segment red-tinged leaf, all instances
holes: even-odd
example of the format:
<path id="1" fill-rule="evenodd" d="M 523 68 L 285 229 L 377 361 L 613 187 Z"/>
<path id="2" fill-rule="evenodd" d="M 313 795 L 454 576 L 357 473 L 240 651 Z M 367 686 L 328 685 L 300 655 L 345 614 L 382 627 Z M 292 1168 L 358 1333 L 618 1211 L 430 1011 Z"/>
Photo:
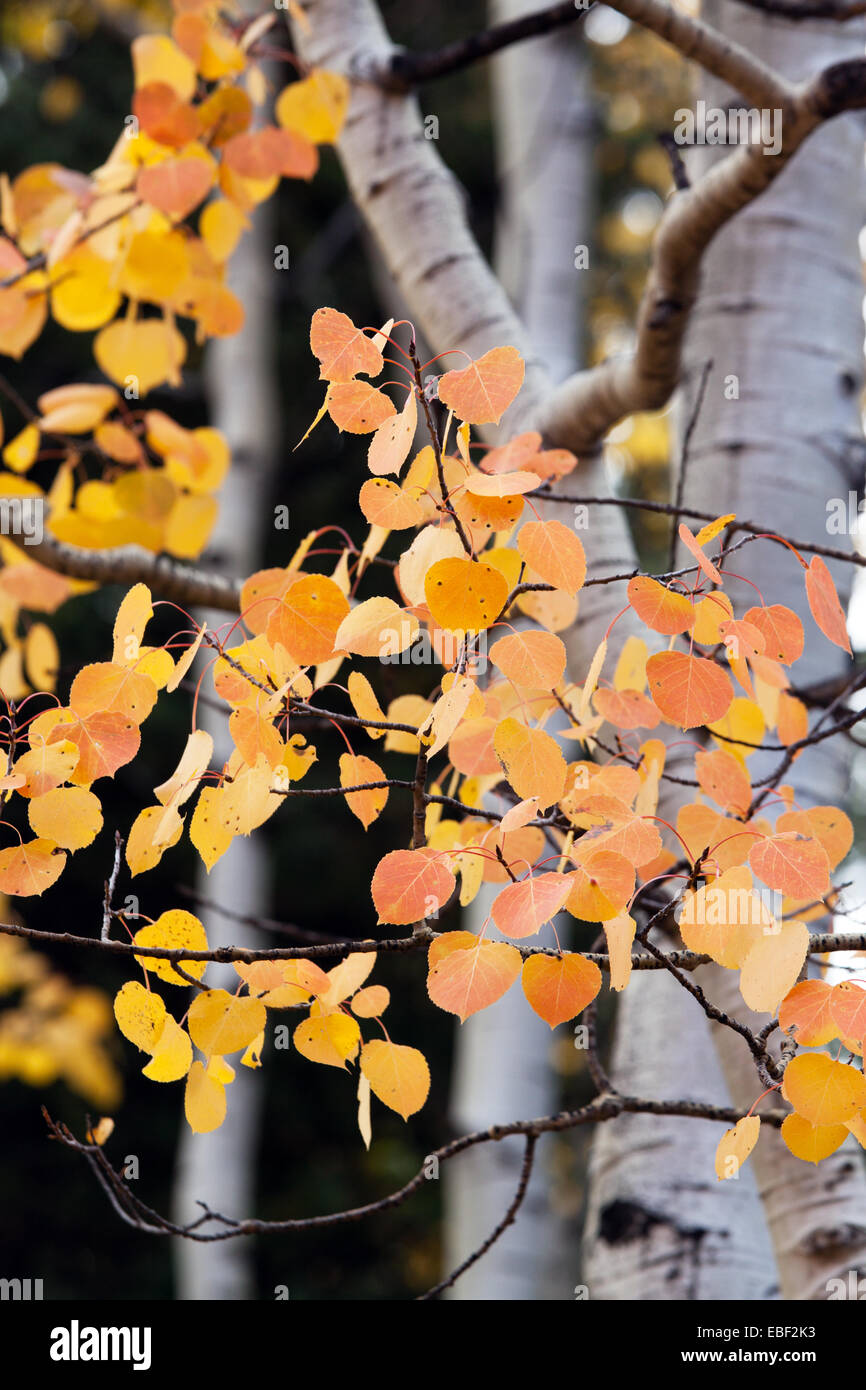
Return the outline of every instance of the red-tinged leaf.
<path id="1" fill-rule="evenodd" d="M 805 576 L 806 593 L 811 613 L 817 625 L 829 640 L 853 656 L 847 629 L 846 617 L 836 591 L 830 571 L 821 557 L 816 555 L 812 559 Z"/>
<path id="2" fill-rule="evenodd" d="M 522 985 L 526 998 L 535 1012 L 552 1028 L 577 1016 L 599 993 L 602 981 L 601 972 L 595 963 L 578 954 L 557 957 L 544 954 L 534 954 L 525 961 L 522 972 Z"/>
<path id="3" fill-rule="evenodd" d="M 676 635 L 691 628 L 695 620 L 695 608 L 685 594 L 667 588 L 656 580 L 645 576 L 636 576 L 630 580 L 627 589 L 628 599 L 641 621 L 653 630 L 664 635 Z"/>
<path id="4" fill-rule="evenodd" d="M 389 853 L 379 863 L 374 874 L 371 888 L 379 923 L 402 925 L 418 922 L 435 913 L 446 904 L 454 891 L 456 880 L 448 859 L 443 853 L 427 848 L 413 850 L 400 850 Z"/>
<path id="5" fill-rule="evenodd" d="M 41 839 L 36 839 L 0 851 L 0 891 L 10 896 L 39 896 L 58 879 L 64 869 L 67 857 L 65 853 L 57 852 L 54 842 Z"/>
<path id="6" fill-rule="evenodd" d="M 838 1032 L 842 1037 L 854 1040 L 861 1045 L 866 1037 L 866 987 L 852 980 L 839 982 L 832 990 L 829 1003 L 829 1010 Z"/>
<path id="7" fill-rule="evenodd" d="M 779 693 L 776 726 L 779 742 L 786 747 L 807 737 L 809 729 L 808 711 L 804 703 L 795 697 L 789 695 L 782 689 Z"/>
<path id="8" fill-rule="evenodd" d="M 369 433 L 377 429 L 387 420 L 396 414 L 395 408 L 388 396 L 365 381 L 354 380 L 344 383 L 335 383 L 329 387 L 326 400 L 327 410 L 339 430 L 357 434 Z"/>
<path id="9" fill-rule="evenodd" d="M 492 904 L 491 911 L 494 922 L 503 934 L 513 939 L 520 939 L 536 934 L 544 924 L 554 918 L 562 908 L 569 894 L 571 886 L 571 875 L 551 872 L 527 878 L 509 885 L 500 892 Z"/>
<path id="10" fill-rule="evenodd" d="M 678 528 L 678 534 L 681 541 L 697 561 L 702 571 L 711 582 L 721 586 L 724 581 L 724 576 L 705 554 L 701 546 L 687 525 L 681 523 Z"/>
<path id="11" fill-rule="evenodd" d="M 798 615 L 789 608 L 779 605 L 772 605 L 765 607 L 752 607 L 744 616 L 744 620 L 758 628 L 765 638 L 765 656 L 787 665 L 793 664 L 802 654 L 804 643 L 804 629 Z"/>
<path id="12" fill-rule="evenodd" d="M 734 697 L 733 687 L 727 675 L 712 661 L 678 652 L 664 652 L 652 656 L 647 663 L 647 676 L 651 697 L 662 715 L 685 730 L 718 721 L 726 714 Z"/>
<path id="13" fill-rule="evenodd" d="M 116 771 L 134 758 L 140 746 L 140 732 L 136 724 L 124 714 L 112 712 L 97 712 L 68 723 L 57 724 L 48 737 L 48 744 L 70 741 L 79 748 L 79 759 L 71 780 L 78 784 L 87 785 L 104 776 L 113 776 Z"/>
<path id="14" fill-rule="evenodd" d="M 562 523 L 554 520 L 547 522 L 530 522 L 522 527 L 517 538 L 518 549 L 523 559 L 541 581 L 552 584 L 555 589 L 574 595 L 582 588 L 586 575 L 586 558 L 583 544 L 577 536 Z"/>
<path id="15" fill-rule="evenodd" d="M 513 437 L 508 443 L 492 448 L 484 455 L 481 466 L 485 473 L 494 474 L 520 470 L 529 466 L 542 448 L 542 437 L 538 432 L 530 431 Z"/>
<path id="16" fill-rule="evenodd" d="M 782 1002 L 779 1011 L 779 1024 L 782 1030 L 793 1034 L 798 1044 L 808 1047 L 820 1047 L 835 1038 L 839 1031 L 829 1009 L 833 989 L 825 980 L 804 980 L 795 985 Z"/>
<path id="17" fill-rule="evenodd" d="M 168 83 L 150 82 L 138 88 L 133 95 L 132 108 L 142 132 L 160 144 L 180 148 L 195 140 L 199 132 L 197 113 Z"/>
<path id="18" fill-rule="evenodd" d="M 446 1011 L 457 1015 L 462 1023 L 469 1016 L 494 1003 L 510 988 L 521 972 L 522 959 L 517 949 L 505 943 L 473 939 L 476 943 L 470 947 L 458 947 L 435 959 L 431 948 L 431 964 L 427 984 L 429 996 L 436 1005 Z M 458 933 L 462 937 L 472 934 Z"/>
<path id="19" fill-rule="evenodd" d="M 484 717 L 465 721 L 452 736 L 449 743 L 449 757 L 456 770 L 468 777 L 489 775 L 500 772 L 500 765 L 495 751 L 494 742 L 497 726 L 497 719 Z"/>
<path id="20" fill-rule="evenodd" d="M 501 347 L 492 349 L 463 369 L 446 373 L 439 381 L 439 399 L 463 421 L 470 424 L 498 423 L 522 386 L 524 375 L 524 361 L 515 347 Z"/>
<path id="21" fill-rule="evenodd" d="M 649 698 L 640 691 L 628 689 L 619 691 L 606 688 L 599 688 L 594 692 L 593 701 L 596 710 L 604 719 L 618 728 L 625 729 L 644 728 L 650 730 L 657 726 L 660 718 L 658 710 Z"/>
<path id="22" fill-rule="evenodd" d="M 148 166 L 142 169 L 137 179 L 137 192 L 142 199 L 172 219 L 179 220 L 188 216 L 202 201 L 212 186 L 215 171 L 209 162 L 200 158 L 165 159 L 158 164 Z"/>
<path id="23" fill-rule="evenodd" d="M 795 832 L 788 831 L 758 840 L 749 851 L 749 864 L 758 877 L 772 888 L 798 900 L 818 899 L 830 889 L 829 860 L 825 850 L 818 840 Z"/>

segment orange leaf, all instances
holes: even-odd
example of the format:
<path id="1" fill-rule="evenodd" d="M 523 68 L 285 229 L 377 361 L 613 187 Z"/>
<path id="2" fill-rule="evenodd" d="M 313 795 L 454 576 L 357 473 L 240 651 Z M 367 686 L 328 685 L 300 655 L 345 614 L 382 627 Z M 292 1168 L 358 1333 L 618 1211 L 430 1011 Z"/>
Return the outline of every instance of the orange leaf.
<path id="1" fill-rule="evenodd" d="M 695 759 L 696 774 L 701 790 L 725 810 L 736 815 L 745 815 L 751 803 L 751 783 L 748 773 L 738 758 L 724 750 L 719 749 L 713 752 L 697 752 Z"/>
<path id="2" fill-rule="evenodd" d="M 562 523 L 554 520 L 547 522 L 530 522 L 522 527 L 517 538 L 518 550 L 528 565 L 541 581 L 552 584 L 555 588 L 574 596 L 581 588 L 586 578 L 586 558 L 583 544 L 577 536 Z"/>
<path id="3" fill-rule="evenodd" d="M 513 634 L 499 639 L 490 649 L 490 658 L 509 680 L 520 686 L 551 691 L 561 680 L 565 670 L 567 655 L 563 642 L 553 634 L 539 631 L 526 631 Z"/>
<path id="4" fill-rule="evenodd" d="M 667 635 L 675 635 L 691 628 L 695 620 L 695 608 L 686 595 L 667 588 L 656 580 L 645 576 L 636 576 L 629 581 L 627 588 L 628 599 L 640 619 L 654 631 Z"/>
<path id="5" fill-rule="evenodd" d="M 712 661 L 678 652 L 663 652 L 650 657 L 647 663 L 647 678 L 652 699 L 663 715 L 684 730 L 717 721 L 725 715 L 733 699 L 733 688 L 727 675 Z"/>
<path id="6" fill-rule="evenodd" d="M 712 563 L 705 554 L 696 538 L 685 523 L 681 523 L 678 528 L 678 534 L 681 541 L 698 562 L 700 568 L 709 580 L 715 584 L 722 585 L 724 576 Z"/>
<path id="7" fill-rule="evenodd" d="M 388 530 L 400 530 L 418 525 L 424 520 L 424 510 L 420 501 L 404 491 L 393 480 L 377 477 L 366 481 L 361 488 L 359 496 L 360 509 L 368 522 Z"/>
<path id="8" fill-rule="evenodd" d="M 386 781 L 384 772 L 374 761 L 362 755 L 346 753 L 340 756 L 340 783 L 342 787 L 349 787 L 372 782 Z M 346 802 L 352 812 L 361 822 L 365 829 L 378 817 L 388 800 L 389 791 L 387 787 L 359 792 L 350 792 L 346 794 Z"/>
<path id="9" fill-rule="evenodd" d="M 201 158 L 173 159 L 169 158 L 158 164 L 144 167 L 139 174 L 136 187 L 139 197 L 171 218 L 178 220 L 183 219 L 199 205 L 208 192 L 213 182 L 213 169 L 210 163 Z"/>
<path id="10" fill-rule="evenodd" d="M 807 1047 L 821 1047 L 838 1035 L 838 1029 L 829 1009 L 834 988 L 822 980 L 815 979 L 802 981 L 796 984 L 783 1000 L 779 1010 L 779 1025 L 783 1031 L 792 1033 L 798 1043 Z"/>
<path id="11" fill-rule="evenodd" d="M 800 1159 L 816 1164 L 836 1151 L 848 1136 L 849 1129 L 846 1124 L 813 1125 L 801 1115 L 796 1113 L 787 1116 L 781 1125 L 781 1137 L 792 1154 Z"/>
<path id="12" fill-rule="evenodd" d="M 329 388 L 326 399 L 327 410 L 339 430 L 357 434 L 369 433 L 378 429 L 386 420 L 397 414 L 392 401 L 380 390 L 363 381 L 352 380 L 348 382 L 332 384 Z"/>
<path id="13" fill-rule="evenodd" d="M 838 1032 L 842 1037 L 853 1040 L 860 1044 L 866 1039 L 866 988 L 851 979 L 839 983 L 832 990 L 829 1002 L 829 1011 Z"/>
<path id="14" fill-rule="evenodd" d="M 844 1124 L 866 1105 L 866 1078 L 852 1067 L 833 1060 L 824 1053 L 798 1054 L 791 1060 L 785 1071 L 782 1086 L 782 1094 L 799 1114 L 813 1125 L 827 1125 Z"/>
<path id="15" fill-rule="evenodd" d="M 534 954 L 525 961 L 522 972 L 522 986 L 526 997 L 532 1008 L 551 1028 L 578 1015 L 598 995 L 603 977 L 597 965 L 579 954 L 560 956 Z"/>
<path id="16" fill-rule="evenodd" d="M 498 894 L 491 907 L 491 914 L 496 925 L 503 934 L 514 939 L 520 939 L 536 934 L 544 924 L 554 918 L 562 908 L 569 894 L 571 886 L 571 875 L 550 872 L 541 874 L 510 884 Z"/>
<path id="17" fill-rule="evenodd" d="M 604 719 L 618 728 L 625 729 L 644 728 L 650 730 L 657 726 L 660 718 L 658 710 L 643 692 L 631 689 L 619 690 L 600 688 L 594 692 L 593 701 L 596 710 Z"/>
<path id="18" fill-rule="evenodd" d="M 298 579 L 289 589 L 269 615 L 266 631 L 268 641 L 274 646 L 280 642 L 292 658 L 300 664 L 321 663 L 333 655 L 337 631 L 350 610 L 348 601 L 336 583 L 328 577 L 320 574 L 311 574 Z"/>
<path id="19" fill-rule="evenodd" d="M 460 944 L 446 954 L 438 952 L 436 959 L 431 948 L 427 987 L 430 998 L 439 1007 L 458 1016 L 462 1023 L 469 1016 L 494 1003 L 509 989 L 521 972 L 522 959 L 517 949 L 505 943 L 476 940 L 470 948 Z M 472 935 L 468 933 L 455 933 L 462 938 Z"/>
<path id="20" fill-rule="evenodd" d="M 434 563 L 427 572 L 424 583 L 424 592 L 430 612 L 439 626 L 454 631 L 478 631 L 488 628 L 497 620 L 508 597 L 508 582 L 500 571 L 471 559 L 445 558 Z"/>
<path id="21" fill-rule="evenodd" d="M 446 855 L 429 848 L 412 850 L 397 850 L 385 855 L 378 865 L 373 877 L 371 888 L 379 923 L 405 925 L 421 921 L 446 905 L 456 885 L 455 877 Z"/>
<path id="22" fill-rule="evenodd" d="M 802 623 L 797 614 L 790 609 L 781 605 L 773 605 L 764 607 L 754 607 L 748 610 L 743 619 L 759 629 L 765 638 L 765 655 L 783 663 L 789 665 L 798 660 L 802 653 L 804 645 L 804 632 Z"/>
<path id="23" fill-rule="evenodd" d="M 817 625 L 829 640 L 853 656 L 847 630 L 846 617 L 840 602 L 828 567 L 820 556 L 814 555 L 805 575 L 806 593 L 811 613 Z"/>
<path id="24" fill-rule="evenodd" d="M 320 363 L 320 379 L 336 382 L 350 382 L 359 373 L 375 377 L 382 371 L 384 363 L 382 354 L 370 338 L 357 328 L 349 317 L 333 308 L 324 307 L 317 310 L 312 317 L 310 333 L 310 347 Z"/>
<path id="25" fill-rule="evenodd" d="M 821 897 L 829 888 L 829 861 L 826 851 L 817 839 L 809 838 L 795 831 L 787 831 L 756 841 L 749 853 L 749 864 L 762 881 L 791 897 L 802 900 Z"/>
<path id="26" fill-rule="evenodd" d="M 509 346 L 492 349 L 463 369 L 446 373 L 439 381 L 439 399 L 463 421 L 470 424 L 498 423 L 522 386 L 524 375 L 524 363 L 517 349 Z"/>
<path id="27" fill-rule="evenodd" d="M 67 857 L 65 853 L 57 852 L 54 841 L 37 839 L 0 851 L 0 891 L 11 896 L 39 896 L 58 879 L 64 869 Z"/>
<path id="28" fill-rule="evenodd" d="M 634 865 L 623 855 L 610 850 L 595 850 L 577 859 L 576 852 L 582 841 L 578 841 L 573 852 L 577 865 L 576 872 L 570 875 L 571 890 L 566 903 L 567 910 L 578 919 L 589 921 L 602 921 L 622 914 L 634 890 Z"/>
<path id="29" fill-rule="evenodd" d="M 70 741 L 79 748 L 79 760 L 70 780 L 86 786 L 102 776 L 113 776 L 116 771 L 135 757 L 140 745 L 140 732 L 134 722 L 123 714 L 115 712 L 97 712 L 68 723 L 57 724 L 48 737 L 48 744 Z"/>

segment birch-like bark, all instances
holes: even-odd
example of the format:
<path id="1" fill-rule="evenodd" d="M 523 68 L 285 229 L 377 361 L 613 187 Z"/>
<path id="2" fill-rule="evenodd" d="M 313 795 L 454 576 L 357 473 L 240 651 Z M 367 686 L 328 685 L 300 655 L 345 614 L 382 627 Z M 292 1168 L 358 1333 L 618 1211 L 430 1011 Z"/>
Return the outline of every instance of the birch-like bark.
<path id="1" fill-rule="evenodd" d="M 231 284 L 246 308 L 245 325 L 237 336 L 212 342 L 205 362 L 212 423 L 227 436 L 233 463 L 221 492 L 219 519 L 210 548 L 215 567 L 228 574 L 248 575 L 260 565 L 268 480 L 277 449 L 279 412 L 271 353 L 275 338 L 275 279 L 272 212 L 267 203 L 256 211 L 253 227 L 240 244 L 231 261 Z M 198 1201 L 228 1216 L 253 1212 L 262 1091 L 262 1076 L 231 1058 L 237 1076 L 228 1088 L 229 1121 L 211 1134 L 193 1134 L 182 1125 L 174 1198 L 175 1220 L 188 1221 L 201 1214 Z M 176 1241 L 177 1297 L 182 1300 L 236 1300 L 256 1297 L 249 1238 L 208 1244 L 184 1240 Z M 259 837 L 237 837 L 209 874 L 199 865 L 196 890 L 222 908 L 254 916 L 267 914 L 269 877 L 265 847 Z M 240 943 L 257 949 L 267 941 L 250 927 L 241 928 L 217 910 L 199 912 L 211 947 Z M 214 765 L 221 766 L 233 749 L 225 717 L 202 703 L 197 723 L 214 737 Z M 208 984 L 234 991 L 239 980 L 232 966 L 210 965 Z M 212 627 L 226 622 L 227 615 L 205 610 L 197 615 Z"/>
<path id="2" fill-rule="evenodd" d="M 768 192 L 721 232 L 704 259 L 702 287 L 685 350 L 691 392 L 706 360 L 714 361 L 684 483 L 684 501 L 753 520 L 766 518 L 774 531 L 841 548 L 851 545 L 850 536 L 828 535 L 829 501 L 862 489 L 865 451 L 859 408 L 863 374 L 862 286 L 857 245 L 864 209 L 863 118 L 855 112 L 818 131 Z M 767 1132 L 752 1157 L 778 1259 L 785 1299 L 827 1299 L 827 1279 L 866 1265 L 866 1174 L 857 1145 L 848 1144 L 816 1168 L 791 1157 L 778 1134 Z M 866 21 L 789 23 L 746 11 L 729 0 L 707 0 L 704 17 L 791 78 L 804 80 L 825 66 L 864 53 Z M 798 758 L 786 776 L 800 804 L 845 804 L 848 768 L 845 741 L 832 739 Z M 759 543 L 747 548 L 734 567 L 758 586 L 766 601 L 805 610 L 802 569 L 777 546 Z M 792 682 L 805 687 L 845 675 L 846 659 L 806 617 L 806 651 L 791 673 Z M 724 1028 L 717 1040 L 734 1104 L 750 1104 L 760 1089 L 748 1054 Z M 709 996 L 752 1026 L 762 1027 L 766 1018 L 744 1017 L 735 971 L 705 971 Z M 711 108 L 739 99 L 715 81 L 705 80 L 700 93 Z M 850 592 L 852 567 L 829 562 L 844 606 Z M 727 587 L 737 606 L 760 602 L 753 589 L 734 583 Z M 707 147 L 688 157 L 689 169 L 704 170 L 719 152 Z M 749 759 L 753 778 L 767 772 L 769 756 Z"/>

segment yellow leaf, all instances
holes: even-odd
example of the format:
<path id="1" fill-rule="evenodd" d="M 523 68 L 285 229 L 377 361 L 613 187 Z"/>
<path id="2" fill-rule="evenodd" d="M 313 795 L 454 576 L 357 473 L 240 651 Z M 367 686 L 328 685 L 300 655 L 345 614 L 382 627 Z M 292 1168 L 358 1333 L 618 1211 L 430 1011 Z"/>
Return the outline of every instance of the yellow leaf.
<path id="1" fill-rule="evenodd" d="M 185 1093 L 185 1115 L 193 1133 L 204 1133 L 213 1131 L 221 1125 L 225 1117 L 226 1107 L 225 1087 L 206 1072 L 205 1068 L 200 1061 L 193 1061 L 189 1071 Z"/>
<path id="2" fill-rule="evenodd" d="M 183 829 L 183 822 L 178 813 L 174 812 L 173 824 L 167 826 L 165 822 L 166 810 L 161 806 L 145 807 L 136 818 L 127 838 L 125 853 L 126 860 L 133 876 L 155 867 L 160 861 L 165 850 L 178 842 Z M 158 826 L 162 829 L 159 844 L 155 843 L 155 836 Z"/>
<path id="3" fill-rule="evenodd" d="M 3 450 L 3 459 L 7 467 L 16 473 L 24 473 L 31 467 L 35 460 L 38 452 L 40 440 L 40 428 L 35 424 L 28 424 L 22 431 L 7 443 Z"/>
<path id="4" fill-rule="evenodd" d="M 171 1015 L 166 1014 L 165 1025 L 156 1045 L 152 1050 L 151 1060 L 143 1069 L 143 1075 L 156 1082 L 170 1082 L 182 1079 L 188 1074 L 192 1061 L 192 1046 L 189 1036 Z"/>
<path id="5" fill-rule="evenodd" d="M 220 1056 L 243 1049 L 264 1029 L 266 1021 L 266 1007 L 256 998 L 234 996 L 222 989 L 203 991 L 197 995 L 189 1009 L 188 1024 L 190 1036 L 197 1047 L 207 1056 L 214 1054 Z"/>
<path id="6" fill-rule="evenodd" d="M 428 1065 L 423 1055 L 415 1048 L 398 1045 L 386 1040 L 373 1040 L 362 1048 L 360 1059 L 361 1072 L 368 1080 L 373 1093 L 387 1106 L 406 1119 L 423 1107 L 429 1093 L 430 1077 Z"/>
<path id="7" fill-rule="evenodd" d="M 715 1156 L 715 1170 L 718 1180 L 738 1178 L 741 1165 L 745 1162 L 757 1143 L 761 1122 L 758 1116 L 751 1115 L 741 1118 L 734 1127 L 727 1130 L 720 1141 Z"/>
<path id="8" fill-rule="evenodd" d="M 343 74 L 315 68 L 307 77 L 285 87 L 277 101 L 275 111 L 279 124 L 285 128 L 297 131 L 315 144 L 333 144 L 340 134 L 349 104 L 350 86 Z"/>
<path id="9" fill-rule="evenodd" d="M 822 1126 L 844 1124 L 853 1119 L 857 1112 L 866 1105 L 866 1078 L 852 1066 L 835 1061 L 824 1053 L 801 1054 L 794 1057 L 785 1070 L 782 1086 L 782 1095 L 803 1118 L 813 1125 Z"/>
<path id="10" fill-rule="evenodd" d="M 355 1058 L 360 1040 L 360 1027 L 355 1019 L 343 1013 L 333 1013 L 308 1018 L 298 1026 L 293 1035 L 293 1040 L 297 1050 L 311 1061 L 344 1069 L 347 1061 Z"/>
<path id="11" fill-rule="evenodd" d="M 120 1032 L 141 1050 L 150 1053 L 155 1050 L 165 1025 L 167 1014 L 164 1002 L 160 996 L 147 990 L 139 981 L 129 981 L 118 991 L 114 1001 L 114 1012 Z"/>
<path id="12" fill-rule="evenodd" d="M 56 843 L 65 849 L 75 851 L 90 844 L 102 828 L 103 822 L 101 802 L 91 791 L 76 787 L 65 787 L 52 790 L 40 797 L 31 799 L 28 808 L 28 817 L 35 834 Z"/>
<path id="13" fill-rule="evenodd" d="M 740 978 L 740 991 L 747 1006 L 755 1011 L 775 1014 L 782 1000 L 797 982 L 809 946 L 809 930 L 803 922 L 794 920 L 779 924 L 780 931 L 764 933 L 747 954 L 742 966 Z"/>
<path id="14" fill-rule="evenodd" d="M 794 1113 L 786 1117 L 781 1126 L 781 1136 L 791 1153 L 802 1160 L 816 1164 L 834 1152 L 847 1139 L 851 1122 L 821 1125 L 812 1124 L 800 1114 Z"/>
<path id="15" fill-rule="evenodd" d="M 208 951 L 208 943 L 204 928 L 198 919 L 184 910 L 172 909 L 163 913 L 152 923 L 140 929 L 134 936 L 134 942 L 137 946 L 176 950 Z M 188 982 L 176 973 L 168 959 L 156 957 L 136 956 L 137 963 L 143 968 L 169 983 L 188 987 Z M 195 979 L 202 979 L 207 961 L 181 961 L 182 968 Z"/>

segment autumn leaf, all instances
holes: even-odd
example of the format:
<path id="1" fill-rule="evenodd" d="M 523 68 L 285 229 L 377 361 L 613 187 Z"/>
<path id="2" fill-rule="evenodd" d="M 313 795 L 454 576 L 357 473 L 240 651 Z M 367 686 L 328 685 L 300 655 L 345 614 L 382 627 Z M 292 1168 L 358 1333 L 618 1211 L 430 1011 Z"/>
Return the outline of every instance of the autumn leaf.
<path id="1" fill-rule="evenodd" d="M 535 953 L 527 958 L 522 969 L 522 986 L 526 997 L 532 1008 L 551 1028 L 578 1015 L 599 994 L 603 976 L 595 963 L 578 954 L 556 956 Z"/>
<path id="2" fill-rule="evenodd" d="M 372 895 L 380 923 L 404 925 L 421 921 L 439 911 L 448 901 L 456 886 L 454 874 L 446 856 L 432 849 L 422 848 L 414 850 L 400 850 L 389 852 L 379 863 L 372 879 Z"/>
<path id="3" fill-rule="evenodd" d="M 824 1053 L 797 1054 L 789 1063 L 785 1071 L 782 1086 L 782 1094 L 800 1116 L 813 1125 L 821 1126 L 843 1124 L 854 1117 L 857 1111 L 866 1106 L 866 1079 L 854 1067 L 835 1061 Z"/>
<path id="4" fill-rule="evenodd" d="M 427 572 L 424 583 L 424 592 L 431 614 L 440 626 L 457 632 L 480 631 L 488 628 L 498 619 L 508 596 L 508 584 L 501 572 L 488 565 L 470 559 L 446 558 L 435 562 Z"/>
<path id="5" fill-rule="evenodd" d="M 431 1000 L 445 1011 L 456 1014 L 462 1023 L 471 1015 L 493 1004 L 509 989 L 521 972 L 522 959 L 517 949 L 507 944 L 475 939 L 469 932 L 448 933 L 432 944 L 440 950 L 431 949 L 427 987 Z M 448 942 L 447 937 L 461 937 L 460 942 Z M 466 945 L 466 937 L 474 944 Z"/>
<path id="6" fill-rule="evenodd" d="M 39 896 L 59 878 L 66 864 L 67 855 L 58 850 L 53 840 L 37 838 L 0 851 L 0 891 L 13 897 Z"/>
<path id="7" fill-rule="evenodd" d="M 640 619 L 654 631 L 667 635 L 674 635 L 691 628 L 695 620 L 695 608 L 687 596 L 681 593 L 667 588 L 656 580 L 645 576 L 636 576 L 629 581 L 627 588 L 628 599 Z"/>
<path id="8" fill-rule="evenodd" d="M 542 730 L 529 728 L 516 719 L 509 717 L 497 726 L 494 738 L 495 753 L 510 784 L 520 798 L 538 796 L 540 807 L 546 809 L 560 800 L 564 790 L 566 770 L 565 760 L 556 740 Z"/>
<path id="9" fill-rule="evenodd" d="M 439 379 L 438 398 L 463 421 L 470 424 L 498 423 L 522 386 L 524 375 L 524 362 L 515 347 L 501 347 L 492 349 L 463 369 L 449 372 Z"/>
<path id="10" fill-rule="evenodd" d="M 332 382 L 351 382 L 358 373 L 375 377 L 382 371 L 384 364 L 382 354 L 367 335 L 356 327 L 348 316 L 332 308 L 319 308 L 313 315 L 310 332 L 311 349 L 320 362 L 320 378 Z"/>
<path id="11" fill-rule="evenodd" d="M 496 925 L 503 934 L 514 939 L 520 939 L 537 933 L 543 925 L 558 914 L 568 897 L 571 888 L 570 875 L 558 873 L 543 873 L 510 884 L 499 893 L 492 903 L 491 914 Z"/>
<path id="12" fill-rule="evenodd" d="M 259 999 L 235 996 L 222 989 L 198 992 L 188 1011 L 188 1029 L 193 1043 L 207 1056 L 215 1055 L 222 1056 L 245 1048 L 264 1028 L 266 1021 L 266 1008 Z"/>
<path id="13" fill-rule="evenodd" d="M 821 979 L 801 981 L 795 985 L 785 997 L 779 1009 L 779 1025 L 783 1031 L 791 1033 L 799 1044 L 809 1047 L 823 1046 L 837 1036 L 838 1028 L 830 1009 L 833 987 Z"/>
<path id="14" fill-rule="evenodd" d="M 366 756 L 346 753 L 340 756 L 340 785 L 345 788 L 372 782 L 382 782 L 386 780 L 385 775 L 380 766 Z M 360 792 L 347 792 L 346 801 L 351 811 L 361 822 L 365 829 L 379 816 L 387 803 L 389 792 L 387 786 Z"/>
<path id="15" fill-rule="evenodd" d="M 806 593 L 811 613 L 817 625 L 829 640 L 853 656 L 847 629 L 847 621 L 828 567 L 820 556 L 814 555 L 805 574 Z"/>
<path id="16" fill-rule="evenodd" d="M 519 552 L 530 568 L 541 581 L 552 584 L 554 588 L 574 595 L 582 588 L 586 575 L 586 557 L 583 545 L 575 533 L 560 522 L 554 520 L 547 522 L 530 522 L 521 527 L 517 540 Z"/>
<path id="17" fill-rule="evenodd" d="M 792 1154 L 802 1160 L 816 1164 L 836 1151 L 848 1137 L 849 1129 L 845 1123 L 815 1125 L 799 1114 L 786 1115 L 781 1127 L 781 1137 Z"/>
<path id="18" fill-rule="evenodd" d="M 654 655 L 647 661 L 647 676 L 651 697 L 662 715 L 685 730 L 718 721 L 725 715 L 733 699 L 733 689 L 727 675 L 712 661 L 678 652 L 672 651 Z"/>
<path id="19" fill-rule="evenodd" d="M 718 1180 L 738 1178 L 741 1167 L 753 1150 L 758 1140 L 761 1122 L 759 1116 L 749 1115 L 740 1119 L 734 1127 L 726 1131 L 719 1142 L 715 1157 L 715 1170 Z"/>
<path id="20" fill-rule="evenodd" d="M 360 1056 L 360 1070 L 369 1082 L 372 1092 L 384 1104 L 407 1120 L 409 1116 L 422 1108 L 429 1092 L 430 1082 L 429 1068 L 423 1054 L 414 1048 L 395 1044 L 388 1040 L 373 1040 L 362 1048 Z"/>

